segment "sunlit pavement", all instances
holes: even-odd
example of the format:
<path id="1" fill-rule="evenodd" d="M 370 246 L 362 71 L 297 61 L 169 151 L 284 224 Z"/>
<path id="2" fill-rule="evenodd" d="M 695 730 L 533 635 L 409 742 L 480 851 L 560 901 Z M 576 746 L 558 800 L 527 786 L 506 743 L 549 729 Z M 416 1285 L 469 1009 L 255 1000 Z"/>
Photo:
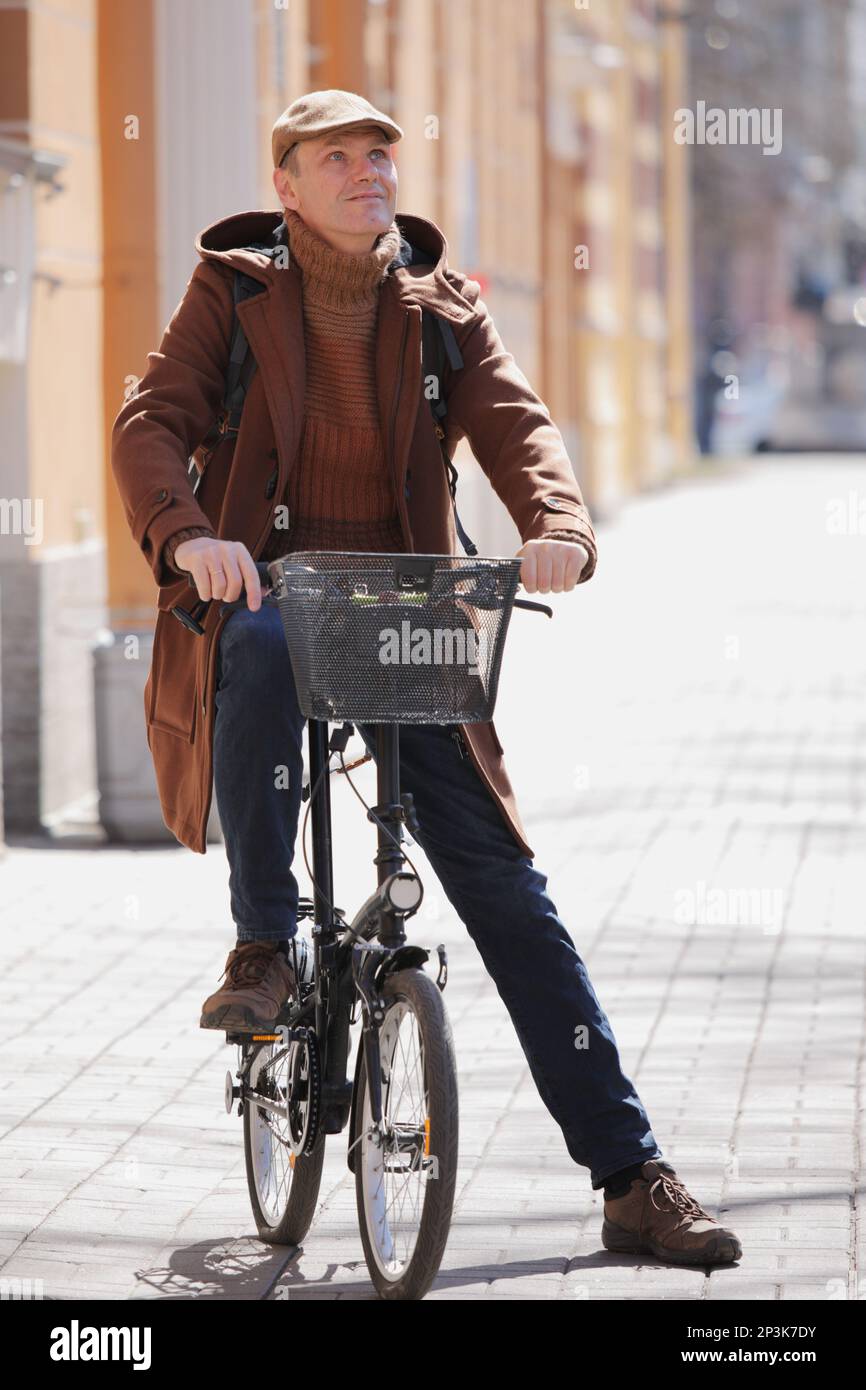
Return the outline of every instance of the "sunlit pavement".
<path id="1" fill-rule="evenodd" d="M 855 1279 L 864 1252 L 855 1187 L 864 1020 L 866 822 L 863 809 L 866 672 L 866 458 L 774 458 L 723 470 L 637 500 L 599 530 L 599 570 L 588 585 L 552 599 L 556 619 L 515 612 L 495 717 L 538 866 L 587 966 L 665 1154 L 700 1201 L 739 1233 L 745 1252 L 739 1265 L 710 1275 L 601 1249 L 602 1205 L 538 1097 L 503 1004 L 432 874 L 413 939 L 449 948 L 448 1004 L 460 1066 L 460 1169 L 452 1235 L 430 1299 L 836 1299 L 866 1295 Z M 2 1278 L 26 1281 L 46 1298 L 370 1298 L 343 1135 L 330 1139 L 318 1216 L 301 1253 L 259 1244 L 247 1199 L 240 1120 L 223 1109 L 223 1077 L 236 1052 L 197 1027 L 201 1000 L 214 989 L 233 938 L 226 908 L 227 865 L 222 851 L 86 849 L 74 838 L 63 848 L 13 847 L 0 865 L 4 1073 L 0 1189 Z M 373 885 L 371 829 L 348 786 L 334 785 L 339 906 L 352 911 Z M 372 769 L 358 773 L 358 786 L 373 800 Z"/>

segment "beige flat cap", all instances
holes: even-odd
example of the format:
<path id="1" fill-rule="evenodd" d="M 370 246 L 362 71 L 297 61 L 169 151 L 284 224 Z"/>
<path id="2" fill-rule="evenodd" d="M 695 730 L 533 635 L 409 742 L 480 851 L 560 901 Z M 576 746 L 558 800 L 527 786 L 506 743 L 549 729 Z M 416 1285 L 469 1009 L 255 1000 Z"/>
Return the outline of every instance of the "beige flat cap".
<path id="1" fill-rule="evenodd" d="M 374 124 L 382 128 L 390 144 L 402 139 L 403 130 L 359 94 L 338 89 L 325 89 L 306 94 L 296 99 L 282 114 L 274 124 L 272 134 L 272 151 L 274 167 L 278 166 L 286 151 L 298 141 L 315 137 L 331 131 L 358 125 Z"/>

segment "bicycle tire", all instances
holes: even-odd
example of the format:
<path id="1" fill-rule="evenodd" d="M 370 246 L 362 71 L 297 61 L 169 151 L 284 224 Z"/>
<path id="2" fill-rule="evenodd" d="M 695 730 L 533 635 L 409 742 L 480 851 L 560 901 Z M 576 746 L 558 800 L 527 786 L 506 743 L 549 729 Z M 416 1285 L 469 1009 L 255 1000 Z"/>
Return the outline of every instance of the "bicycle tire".
<path id="1" fill-rule="evenodd" d="M 387 1037 L 389 1017 L 399 1005 L 407 1004 L 417 1020 L 423 1051 L 423 1065 L 430 1154 L 435 1156 L 437 1167 L 434 1180 L 428 1177 L 424 1185 L 423 1207 L 412 1254 L 401 1273 L 393 1277 L 384 1272 L 376 1252 L 376 1236 L 370 1229 L 369 1183 L 375 1180 L 375 1146 L 365 1138 L 368 1116 L 366 1066 L 361 1069 L 358 1102 L 358 1150 L 355 1168 L 356 1200 L 364 1255 L 370 1276 L 379 1296 L 386 1300 L 421 1300 L 429 1289 L 439 1269 L 450 1229 L 457 1172 L 458 1146 L 458 1104 L 456 1063 L 450 1026 L 438 986 L 422 969 L 413 968 L 395 972 L 387 977 L 381 991 L 385 1004 L 385 1019 L 380 1027 L 380 1037 Z M 386 1114 L 388 1082 L 383 1082 L 383 1110 Z"/>
<path id="2" fill-rule="evenodd" d="M 258 1114 L 253 1101 L 244 1104 L 243 1125 L 245 1166 L 249 1195 L 259 1237 L 265 1243 L 277 1245 L 299 1245 L 308 1233 L 314 1217 L 320 1189 L 325 1147 L 326 1134 L 320 1130 L 310 1155 L 295 1155 L 291 1163 L 292 1174 L 287 1202 L 279 1220 L 272 1225 L 261 1203 L 256 1179 L 254 1146 L 256 1136 L 254 1128 Z M 255 1075 L 255 1062 L 260 1049 L 273 1047 L 271 1043 L 261 1043 L 256 1050 L 250 1069 L 251 1078 Z"/>

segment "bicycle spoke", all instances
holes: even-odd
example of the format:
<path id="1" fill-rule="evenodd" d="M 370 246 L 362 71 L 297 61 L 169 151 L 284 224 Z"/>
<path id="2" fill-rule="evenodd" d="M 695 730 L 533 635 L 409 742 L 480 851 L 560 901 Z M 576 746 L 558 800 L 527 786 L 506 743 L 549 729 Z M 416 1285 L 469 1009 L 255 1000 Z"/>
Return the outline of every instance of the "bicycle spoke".
<path id="1" fill-rule="evenodd" d="M 287 1205 L 293 1176 L 288 1115 L 287 1111 L 280 1115 L 260 1107 L 250 1098 L 255 1179 L 261 1207 L 269 1224 L 277 1225 Z M 256 1060 L 250 1082 L 261 1095 L 286 1103 L 288 1094 L 290 1050 L 280 1046 L 276 1052 L 271 1044 Z"/>

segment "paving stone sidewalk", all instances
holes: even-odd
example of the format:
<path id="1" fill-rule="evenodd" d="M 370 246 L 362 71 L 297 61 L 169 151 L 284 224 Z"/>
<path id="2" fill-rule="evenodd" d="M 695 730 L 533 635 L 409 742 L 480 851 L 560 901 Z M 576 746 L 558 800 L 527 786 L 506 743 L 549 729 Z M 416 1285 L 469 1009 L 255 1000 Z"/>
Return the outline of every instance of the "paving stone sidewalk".
<path id="1" fill-rule="evenodd" d="M 537 1095 L 505 1009 L 429 868 L 425 904 L 412 936 L 449 949 L 447 1000 L 458 1052 L 461 1113 L 460 1166 L 453 1231 L 431 1299 L 833 1300 L 865 1296 L 862 1177 L 866 863 L 866 677 L 864 535 L 827 529 L 835 505 L 866 504 L 866 460 L 805 457 L 726 468 L 635 501 L 600 531 L 599 571 L 586 587 L 553 599 L 555 621 L 517 612 L 511 625 L 496 720 L 538 865 L 585 961 L 663 1149 L 697 1197 L 740 1232 L 745 1254 L 738 1267 L 709 1274 L 606 1253 L 599 1242 L 602 1206 Z M 330 1139 L 318 1216 L 301 1253 L 257 1242 L 246 1189 L 240 1121 L 223 1110 L 223 1078 L 236 1053 L 197 1026 L 201 999 L 214 988 L 233 938 L 227 914 L 227 863 L 219 845 L 199 857 L 179 848 L 114 849 L 73 834 L 53 845 L 17 841 L 0 862 L 0 939 L 3 1077 L 0 1113 L 0 1280 L 33 1282 L 46 1298 L 371 1299 L 342 1136 Z M 370 829 L 349 787 L 334 785 L 339 904 L 352 909 L 372 885 Z M 357 784 L 373 800 L 372 768 L 364 767 Z"/>

